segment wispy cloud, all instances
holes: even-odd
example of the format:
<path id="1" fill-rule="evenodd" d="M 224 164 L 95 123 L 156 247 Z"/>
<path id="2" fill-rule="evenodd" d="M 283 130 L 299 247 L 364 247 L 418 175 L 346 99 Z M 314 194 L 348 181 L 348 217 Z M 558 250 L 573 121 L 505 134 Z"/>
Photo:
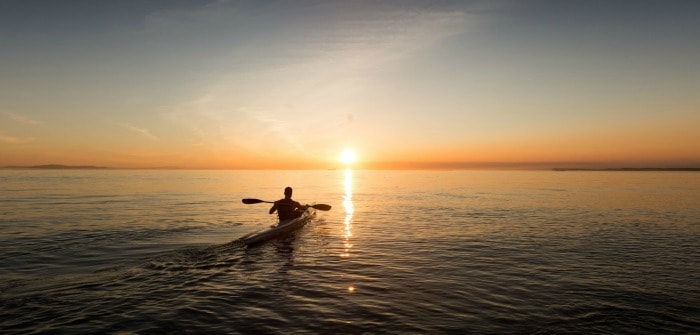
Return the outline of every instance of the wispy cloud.
<path id="1" fill-rule="evenodd" d="M 19 139 L 15 137 L 0 135 L 0 142 L 2 142 L 8 144 L 15 144 L 19 142 Z"/>
<path id="2" fill-rule="evenodd" d="M 354 101 L 359 93 L 373 89 L 366 84 L 386 66 L 400 66 L 403 61 L 447 38 L 463 32 L 476 22 L 469 11 L 407 5 L 360 5 L 338 1 L 289 6 L 282 4 L 259 11 L 253 16 L 239 14 L 249 9 L 245 3 L 217 1 L 205 6 L 198 6 L 155 12 L 145 19 L 145 27 L 170 32 L 197 22 L 212 23 L 223 31 L 230 30 L 236 34 L 207 34 L 208 38 L 220 42 L 221 51 L 212 57 L 226 57 L 215 62 L 221 66 L 208 75 L 208 82 L 195 94 L 163 108 L 164 117 L 191 132 L 192 142 L 224 144 L 262 153 L 273 151 L 280 147 L 301 151 L 317 138 L 339 138 L 352 121 Z M 194 34 L 202 27 L 195 25 L 188 33 Z"/>
<path id="3" fill-rule="evenodd" d="M 180 28 L 184 25 L 190 25 L 205 22 L 214 22 L 217 20 L 225 20 L 227 15 L 231 12 L 237 11 L 236 5 L 226 0 L 218 0 L 204 3 L 188 3 L 185 5 L 159 9 L 145 15 L 142 22 L 146 31 L 160 31 L 169 30 L 175 28 Z"/>
<path id="4" fill-rule="evenodd" d="M 244 112 L 252 119 L 263 125 L 262 129 L 269 133 L 273 134 L 284 141 L 286 146 L 290 146 L 296 150 L 303 151 L 303 145 L 302 143 L 292 130 L 290 126 L 283 121 L 261 110 L 244 109 Z"/>
<path id="5" fill-rule="evenodd" d="M 18 123 L 28 125 L 36 125 L 40 124 L 40 122 L 31 118 L 15 113 L 7 111 L 1 111 L 0 113 L 1 113 L 6 117 Z"/>
<path id="6" fill-rule="evenodd" d="M 0 134 L 0 141 L 1 143 L 10 144 L 21 144 L 30 143 L 34 141 L 34 138 L 22 138 Z"/>
<path id="7" fill-rule="evenodd" d="M 151 131 L 149 129 L 137 127 L 130 124 L 126 124 L 125 127 L 131 131 L 138 134 L 150 139 L 158 141 L 159 139 L 157 136 L 153 135 Z"/>

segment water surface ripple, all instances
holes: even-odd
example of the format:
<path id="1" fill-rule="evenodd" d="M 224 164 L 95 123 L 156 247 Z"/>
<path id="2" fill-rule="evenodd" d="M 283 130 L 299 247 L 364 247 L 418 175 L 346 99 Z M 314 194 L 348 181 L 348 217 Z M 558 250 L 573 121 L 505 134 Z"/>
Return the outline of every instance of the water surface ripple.
<path id="1" fill-rule="evenodd" d="M 700 327 L 700 173 L 689 172 L 420 171 L 67 171 L 0 170 L 0 330 L 4 334 L 83 333 L 338 334 L 417 334 L 470 333 L 507 334 L 694 334 Z M 309 224 L 297 232 L 252 248 L 244 248 L 235 240 L 274 223 L 266 205 L 242 205 L 239 199 L 247 197 L 276 200 L 286 185 L 294 186 L 296 200 L 332 204 L 333 210 L 319 213 Z"/>

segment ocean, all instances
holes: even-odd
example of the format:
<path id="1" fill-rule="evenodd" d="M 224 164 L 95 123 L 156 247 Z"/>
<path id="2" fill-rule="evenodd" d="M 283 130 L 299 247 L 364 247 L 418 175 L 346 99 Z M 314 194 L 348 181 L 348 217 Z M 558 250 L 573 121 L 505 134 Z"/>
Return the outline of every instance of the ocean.
<path id="1" fill-rule="evenodd" d="M 0 170 L 0 334 L 541 334 L 697 334 L 700 330 L 700 172 L 544 171 L 396 171 L 362 170 L 254 171 L 184 170 Z M 268 204 L 244 205 L 241 198 L 280 199 L 285 186 L 293 186 L 295 201 L 333 205 L 332 211 L 319 211 L 307 225 L 296 232 L 254 247 L 243 248 L 237 239 L 276 223 Z"/>

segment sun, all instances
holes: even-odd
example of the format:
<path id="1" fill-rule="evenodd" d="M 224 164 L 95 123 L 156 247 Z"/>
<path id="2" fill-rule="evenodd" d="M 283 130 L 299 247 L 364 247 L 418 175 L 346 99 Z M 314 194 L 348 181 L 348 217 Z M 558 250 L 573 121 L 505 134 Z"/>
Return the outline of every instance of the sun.
<path id="1" fill-rule="evenodd" d="M 351 149 L 346 149 L 340 154 L 339 159 L 339 161 L 343 163 L 350 164 L 356 162 L 356 156 L 355 152 Z"/>

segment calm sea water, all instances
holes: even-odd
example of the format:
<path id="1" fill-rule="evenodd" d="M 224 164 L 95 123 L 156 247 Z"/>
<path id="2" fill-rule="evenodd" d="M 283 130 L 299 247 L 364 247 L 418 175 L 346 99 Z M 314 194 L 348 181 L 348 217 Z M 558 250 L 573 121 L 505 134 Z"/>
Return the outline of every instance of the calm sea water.
<path id="1" fill-rule="evenodd" d="M 149 334 L 153 333 L 410 334 L 473 333 L 524 334 L 687 334 L 700 332 L 700 172 L 426 171 L 143 171 L 125 170 L 65 171 L 1 170 L 0 179 L 0 334 L 64 333 Z M 236 239 L 275 223 L 267 204 L 243 205 L 239 199 L 249 197 L 276 201 L 287 185 L 295 187 L 295 200 L 331 204 L 333 210 L 320 213 L 298 232 L 253 248 L 241 248 Z"/>

